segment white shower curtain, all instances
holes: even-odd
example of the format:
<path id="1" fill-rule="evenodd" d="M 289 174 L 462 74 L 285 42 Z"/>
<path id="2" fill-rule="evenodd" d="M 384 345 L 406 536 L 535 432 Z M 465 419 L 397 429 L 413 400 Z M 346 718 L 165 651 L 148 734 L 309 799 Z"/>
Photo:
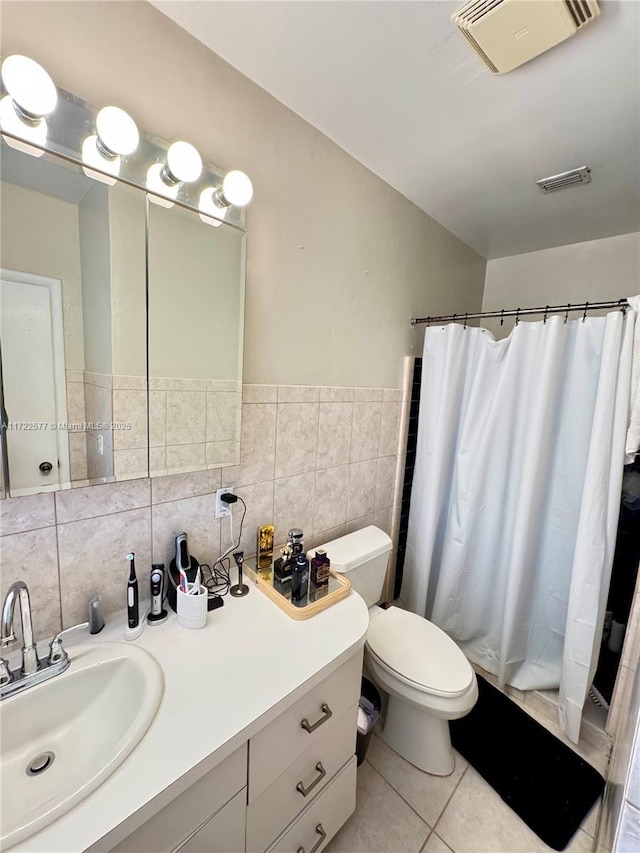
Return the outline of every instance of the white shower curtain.
<path id="1" fill-rule="evenodd" d="M 501 685 L 508 683 L 520 689 L 560 688 L 561 723 L 569 736 L 577 743 L 583 706 L 593 673 L 601 633 L 616 535 L 629 400 L 634 313 L 630 310 L 566 322 L 557 315 L 545 321 L 518 324 L 507 339 L 496 342 L 487 330 L 451 325 L 426 329 L 417 446 L 402 593 L 406 606 L 438 624 L 457 642 L 469 658 L 497 676 Z"/>

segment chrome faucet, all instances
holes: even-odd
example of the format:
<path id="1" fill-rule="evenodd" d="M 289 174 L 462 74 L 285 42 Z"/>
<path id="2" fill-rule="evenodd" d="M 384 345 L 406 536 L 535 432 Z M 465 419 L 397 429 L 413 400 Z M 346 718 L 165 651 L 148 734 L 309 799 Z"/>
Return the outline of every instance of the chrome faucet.
<path id="1" fill-rule="evenodd" d="M 28 586 L 21 579 L 11 585 L 6 595 L 2 609 L 0 641 L 3 647 L 16 642 L 16 638 L 13 625 L 16 601 L 19 601 L 21 618 L 23 642 L 22 653 L 22 664 L 20 672 L 25 677 L 34 675 L 38 670 L 40 663 L 34 641 L 30 600 Z"/>
<path id="2" fill-rule="evenodd" d="M 89 627 L 87 622 L 56 633 L 49 646 L 49 654 L 45 662 L 39 659 L 34 639 L 29 592 L 27 585 L 22 581 L 16 581 L 10 587 L 5 597 L 2 609 L 0 636 L 0 644 L 4 647 L 17 642 L 14 630 L 14 619 L 16 600 L 20 606 L 23 641 L 21 666 L 12 671 L 4 659 L 0 657 L 0 701 L 63 672 L 70 666 L 70 660 L 62 645 L 62 637 L 69 632 L 81 628 Z"/>

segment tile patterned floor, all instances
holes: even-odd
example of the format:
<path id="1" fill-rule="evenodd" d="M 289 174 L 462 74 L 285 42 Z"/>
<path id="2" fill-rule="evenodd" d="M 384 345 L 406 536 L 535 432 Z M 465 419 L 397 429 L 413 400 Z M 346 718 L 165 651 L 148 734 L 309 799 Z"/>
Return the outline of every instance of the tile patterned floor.
<path id="1" fill-rule="evenodd" d="M 375 735 L 371 741 L 366 760 L 358 771 L 357 809 L 354 814 L 325 850 L 331 853 L 545 853 L 550 850 L 518 817 L 470 765 L 457 752 L 455 770 L 449 777 L 441 778 L 423 773 L 401 758 Z M 589 853 L 593 849 L 599 806 L 598 802 L 567 848 L 567 853 Z M 606 764 L 606 755 L 595 750 L 588 744 L 581 744 L 580 753 L 603 772 Z M 553 724 L 541 717 L 539 721 L 558 734 Z"/>

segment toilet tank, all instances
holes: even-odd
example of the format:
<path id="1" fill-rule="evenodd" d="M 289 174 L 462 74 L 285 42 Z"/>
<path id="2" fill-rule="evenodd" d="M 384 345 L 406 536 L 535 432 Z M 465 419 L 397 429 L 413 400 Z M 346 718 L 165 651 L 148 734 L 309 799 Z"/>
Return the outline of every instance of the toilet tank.
<path id="1" fill-rule="evenodd" d="M 355 532 L 318 546 L 326 551 L 334 571 L 346 575 L 352 587 L 364 600 L 368 608 L 378 603 L 382 595 L 392 543 L 390 538 L 385 532 L 374 526 L 369 526 Z"/>

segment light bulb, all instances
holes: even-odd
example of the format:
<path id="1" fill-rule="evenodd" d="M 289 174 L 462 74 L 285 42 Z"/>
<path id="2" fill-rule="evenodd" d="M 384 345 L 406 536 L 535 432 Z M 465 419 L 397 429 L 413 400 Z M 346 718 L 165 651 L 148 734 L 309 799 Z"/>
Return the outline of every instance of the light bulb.
<path id="1" fill-rule="evenodd" d="M 44 154 L 44 150 L 33 146 L 44 146 L 46 142 L 48 129 L 46 120 L 42 119 L 34 125 L 27 124 L 19 118 L 14 108 L 14 103 L 10 95 L 7 95 L 0 100 L 0 129 L 7 134 L 2 137 L 10 147 L 36 157 L 40 157 Z M 19 140 L 12 137 L 19 137 Z M 30 142 L 34 145 L 26 144 Z"/>
<path id="2" fill-rule="evenodd" d="M 117 155 L 128 156 L 137 149 L 139 142 L 139 131 L 133 119 L 123 110 L 114 106 L 108 106 L 103 108 L 98 112 L 96 120 L 96 129 L 98 140 L 98 148 L 102 147 L 106 156 L 112 158 Z"/>
<path id="3" fill-rule="evenodd" d="M 252 182 L 246 174 L 238 170 L 232 170 L 225 175 L 222 186 L 222 193 L 228 204 L 240 207 L 246 206 L 251 201 L 253 194 L 253 189 Z"/>
<path id="4" fill-rule="evenodd" d="M 169 208 L 173 206 L 173 201 L 163 198 L 176 199 L 179 187 L 178 184 L 171 185 L 167 185 L 163 178 L 164 165 L 160 163 L 156 163 L 147 170 L 146 185 L 149 195 L 149 200 L 161 206 Z"/>
<path id="5" fill-rule="evenodd" d="M 168 150 L 163 178 L 171 183 L 185 182 L 188 183 L 195 181 L 199 178 L 202 171 L 202 161 L 198 152 L 195 147 L 188 143 L 183 141 L 172 143 Z"/>
<path id="6" fill-rule="evenodd" d="M 52 112 L 56 108 L 57 98 L 57 90 L 49 74 L 36 62 L 28 57 L 16 54 L 6 58 L 2 64 L 1 73 L 3 84 L 11 97 L 19 115 L 26 120 L 38 120 Z"/>
<path id="7" fill-rule="evenodd" d="M 118 176 L 120 171 L 121 161 L 119 156 L 109 159 L 105 158 L 101 152 L 98 143 L 98 136 L 92 135 L 83 140 L 82 151 L 83 171 L 89 177 L 112 186 L 116 184 L 116 177 L 110 177 L 107 175 Z M 101 171 L 95 171 L 88 167 L 93 167 Z M 108 173 L 108 175 L 102 174 L 104 172 Z"/>
<path id="8" fill-rule="evenodd" d="M 207 224 L 217 227 L 222 224 L 222 220 L 225 216 L 227 208 L 222 208 L 216 203 L 215 198 L 216 190 L 211 187 L 207 187 L 200 193 L 198 205 L 200 213 L 200 219 Z"/>

